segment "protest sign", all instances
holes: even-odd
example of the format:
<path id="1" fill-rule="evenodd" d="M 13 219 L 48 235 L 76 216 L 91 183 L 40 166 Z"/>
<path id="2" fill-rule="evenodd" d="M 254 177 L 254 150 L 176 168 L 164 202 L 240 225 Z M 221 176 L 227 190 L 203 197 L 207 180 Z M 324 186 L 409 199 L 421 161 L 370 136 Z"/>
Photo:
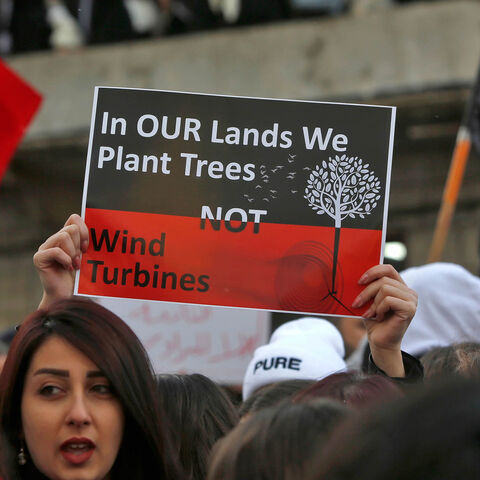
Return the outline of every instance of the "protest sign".
<path id="1" fill-rule="evenodd" d="M 381 262 L 385 233 L 395 114 L 393 107 L 246 98 L 159 91 L 98 87 L 95 92 L 82 212 L 90 232 L 90 245 L 76 281 L 76 293 L 97 296 L 131 298 L 282 311 L 348 315 L 362 313 L 351 308 L 351 303 L 360 291 L 357 281 L 368 268 Z"/>
<path id="2" fill-rule="evenodd" d="M 259 311 L 167 303 L 119 299 L 101 298 L 100 303 L 120 316 L 128 323 L 142 342 L 149 355 L 156 373 L 201 373 L 218 382 L 225 384 L 241 384 L 248 364 L 253 356 L 255 349 L 268 342 L 270 331 L 269 312 Z"/>

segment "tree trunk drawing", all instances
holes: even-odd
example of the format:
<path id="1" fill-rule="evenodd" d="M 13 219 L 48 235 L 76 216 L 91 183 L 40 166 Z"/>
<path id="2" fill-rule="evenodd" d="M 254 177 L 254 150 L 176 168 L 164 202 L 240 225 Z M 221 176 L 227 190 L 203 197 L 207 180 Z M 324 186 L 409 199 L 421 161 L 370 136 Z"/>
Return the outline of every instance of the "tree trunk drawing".
<path id="1" fill-rule="evenodd" d="M 369 163 L 364 164 L 362 159 L 356 156 L 349 157 L 345 154 L 341 156 L 329 157 L 328 161 L 322 160 L 321 165 L 316 165 L 308 177 L 304 198 L 308 201 L 308 205 L 319 215 L 326 214 L 335 221 L 335 230 L 331 284 L 328 295 L 333 297 L 343 307 L 350 311 L 337 296 L 337 287 L 336 282 L 338 265 L 339 247 L 342 223 L 347 217 L 354 219 L 358 217 L 363 219 L 373 211 L 381 197 L 380 192 L 380 180 L 369 168 Z"/>
<path id="2" fill-rule="evenodd" d="M 332 279 L 331 293 L 336 295 L 336 285 L 335 285 L 337 266 L 338 259 L 339 243 L 340 239 L 341 227 L 336 227 L 335 230 L 334 251 L 333 254 Z"/>

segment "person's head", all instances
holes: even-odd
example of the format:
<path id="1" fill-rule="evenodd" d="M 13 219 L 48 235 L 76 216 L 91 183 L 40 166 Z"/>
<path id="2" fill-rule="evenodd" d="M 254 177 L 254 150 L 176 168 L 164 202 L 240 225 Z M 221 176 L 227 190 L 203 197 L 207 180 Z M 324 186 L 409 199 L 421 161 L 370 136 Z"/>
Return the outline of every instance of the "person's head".
<path id="1" fill-rule="evenodd" d="M 345 404 L 350 407 L 359 408 L 371 406 L 371 404 L 383 402 L 398 397 L 403 396 L 403 392 L 392 380 L 387 377 L 379 375 L 368 375 L 358 372 L 344 372 L 331 375 L 315 383 L 309 387 L 299 392 L 292 399 L 293 402 L 306 402 L 320 398 L 329 398 Z"/>
<path id="2" fill-rule="evenodd" d="M 172 478 L 176 474 L 175 461 L 168 455 L 154 375 L 143 347 L 131 329 L 118 317 L 108 310 L 89 300 L 72 298 L 56 302 L 46 309 L 35 312 L 21 325 L 12 343 L 0 380 L 0 405 L 2 440 L 0 448 L 2 475 L 6 480 L 43 478 L 65 480 L 72 478 L 86 480 L 101 480 L 108 475 L 112 480 L 138 478 Z M 18 454 L 24 448 L 25 465 Z"/>
<path id="3" fill-rule="evenodd" d="M 243 401 L 247 400 L 251 394 L 263 386 L 281 381 L 298 379 L 307 380 L 318 380 L 328 375 L 345 369 L 343 340 L 337 328 L 328 321 L 318 317 L 304 317 L 283 324 L 273 332 L 269 343 L 257 348 L 246 370 L 243 383 Z"/>
<path id="4" fill-rule="evenodd" d="M 314 462 L 312 475 L 304 476 L 305 480 L 454 480 L 478 480 L 480 474 L 480 381 L 457 381 L 420 389 L 416 393 L 374 409 L 360 412 L 349 418 L 335 431 L 328 444 L 322 449 L 322 453 Z"/>
<path id="5" fill-rule="evenodd" d="M 182 465 L 187 480 L 202 480 L 206 477 L 207 464 L 211 449 L 215 442 L 229 432 L 238 422 L 238 413 L 225 391 L 213 381 L 201 374 L 193 374 L 189 375 L 158 375 L 157 380 L 159 397 L 168 420 L 169 432 L 173 447 Z"/>
<path id="6" fill-rule="evenodd" d="M 243 402 L 239 410 L 239 414 L 242 419 L 246 416 L 265 408 L 273 406 L 281 402 L 282 401 L 290 398 L 300 391 L 315 383 L 313 380 L 287 380 L 285 381 L 279 382 L 267 385 L 259 389 L 250 396 L 247 401 Z"/>
<path id="7" fill-rule="evenodd" d="M 415 356 L 420 357 L 434 347 L 445 346 L 463 342 L 480 342 L 480 278 L 472 274 L 460 265 L 449 263 L 438 262 L 411 268 L 401 272 L 401 276 L 407 285 L 418 293 L 418 304 L 414 320 L 407 330 L 402 341 L 402 350 Z"/>
<path id="8" fill-rule="evenodd" d="M 429 382 L 434 381 L 442 380 L 446 377 L 451 377 L 480 378 L 480 344 L 472 342 L 466 342 L 449 346 L 433 348 L 421 358 L 424 369 L 425 380 Z"/>
<path id="9" fill-rule="evenodd" d="M 209 480 L 294 480 L 303 479 L 313 458 L 318 455 L 322 444 L 326 442 L 334 428 L 348 413 L 348 408 L 326 398 L 313 403 L 301 404 L 281 403 L 273 407 L 262 409 L 240 424 L 214 447 L 207 478 Z"/>

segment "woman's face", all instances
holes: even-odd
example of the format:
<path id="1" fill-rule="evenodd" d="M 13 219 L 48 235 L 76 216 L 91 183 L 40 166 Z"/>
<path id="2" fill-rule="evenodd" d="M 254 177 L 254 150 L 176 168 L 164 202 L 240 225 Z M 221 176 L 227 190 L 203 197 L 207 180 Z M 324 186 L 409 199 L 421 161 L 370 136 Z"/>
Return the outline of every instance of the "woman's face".
<path id="1" fill-rule="evenodd" d="M 33 356 L 26 375 L 21 404 L 21 413 L 24 438 L 30 458 L 38 469 L 51 480 L 102 480 L 108 477 L 111 468 L 115 461 L 122 438 L 124 426 L 124 417 L 123 410 L 116 396 L 112 394 L 109 382 L 95 364 L 81 352 L 60 337 L 52 336 L 41 345 Z"/>

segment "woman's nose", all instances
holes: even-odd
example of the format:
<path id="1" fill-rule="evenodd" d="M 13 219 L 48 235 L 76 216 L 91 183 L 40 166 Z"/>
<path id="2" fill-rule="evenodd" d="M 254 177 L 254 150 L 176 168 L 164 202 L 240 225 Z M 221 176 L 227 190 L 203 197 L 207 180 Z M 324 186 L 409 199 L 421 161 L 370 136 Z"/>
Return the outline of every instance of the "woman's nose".
<path id="1" fill-rule="evenodd" d="M 88 405 L 87 400 L 83 394 L 74 394 L 72 398 L 66 418 L 66 423 L 77 426 L 87 425 L 91 423 L 91 417 Z"/>

